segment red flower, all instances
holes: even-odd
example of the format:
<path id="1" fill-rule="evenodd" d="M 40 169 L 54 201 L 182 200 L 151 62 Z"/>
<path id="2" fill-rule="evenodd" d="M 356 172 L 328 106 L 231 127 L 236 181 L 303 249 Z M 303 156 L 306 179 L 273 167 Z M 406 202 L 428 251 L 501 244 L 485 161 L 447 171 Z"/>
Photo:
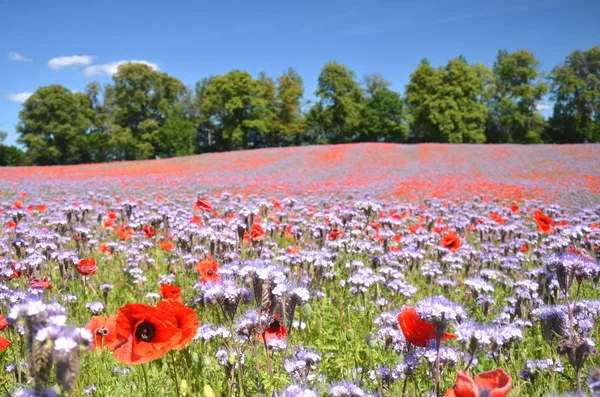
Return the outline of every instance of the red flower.
<path id="1" fill-rule="evenodd" d="M 8 323 L 4 316 L 0 315 L 0 330 L 1 330 L 5 329 L 8 325 Z"/>
<path id="2" fill-rule="evenodd" d="M 276 315 L 273 321 L 264 331 L 264 340 L 263 337 L 263 333 L 261 332 L 257 334 L 257 338 L 259 342 L 268 344 L 272 341 L 279 340 L 284 340 L 287 334 L 287 330 L 285 326 L 278 320 L 279 315 Z"/>
<path id="3" fill-rule="evenodd" d="M 171 242 L 165 240 L 161 240 L 160 243 L 161 248 L 164 252 L 168 252 L 174 249 L 175 247 L 175 245 Z"/>
<path id="4" fill-rule="evenodd" d="M 44 204 L 39 204 L 37 207 L 38 212 L 42 213 L 46 211 L 47 210 L 47 206 Z"/>
<path id="5" fill-rule="evenodd" d="M 190 343 L 198 331 L 199 321 L 197 313 L 192 309 L 179 302 L 171 300 L 162 301 L 157 304 L 157 308 L 173 316 L 177 320 L 174 324 L 181 332 L 181 337 L 171 348 L 175 350 L 182 350 L 189 343 Z"/>
<path id="6" fill-rule="evenodd" d="M 75 269 L 79 274 L 83 276 L 94 275 L 98 273 L 98 269 L 96 265 L 96 261 L 95 258 L 91 258 L 87 259 L 84 259 L 80 260 Z"/>
<path id="7" fill-rule="evenodd" d="M 13 207 L 16 209 L 22 209 L 23 205 L 22 201 L 21 200 L 17 200 L 13 203 Z"/>
<path id="8" fill-rule="evenodd" d="M 331 240 L 336 240 L 340 237 L 343 236 L 343 232 L 338 228 L 334 228 L 328 235 L 328 239 Z"/>
<path id="9" fill-rule="evenodd" d="M 113 230 L 114 222 L 114 221 L 108 218 L 102 218 L 101 223 L 103 228 L 110 230 Z"/>
<path id="10" fill-rule="evenodd" d="M 191 218 L 190 223 L 191 223 L 195 224 L 199 226 L 202 224 L 202 219 L 200 215 L 195 215 Z"/>
<path id="11" fill-rule="evenodd" d="M 108 214 L 108 216 L 111 220 L 115 220 L 118 216 L 114 211 L 110 211 Z"/>
<path id="12" fill-rule="evenodd" d="M 109 351 L 113 351 L 116 346 L 120 343 L 117 339 L 116 330 L 116 322 L 117 316 L 111 316 L 107 319 L 100 316 L 93 316 L 85 327 L 93 336 L 93 340 L 92 351 L 97 347 L 106 349 Z"/>
<path id="13" fill-rule="evenodd" d="M 0 337 L 0 352 L 7 349 L 11 344 L 11 341 L 2 337 Z"/>
<path id="14" fill-rule="evenodd" d="M 7 229 L 11 229 L 16 228 L 17 224 L 17 223 L 11 220 L 7 224 Z"/>
<path id="15" fill-rule="evenodd" d="M 204 282 L 212 281 L 215 282 L 219 282 L 219 277 L 217 273 L 218 271 L 218 264 L 209 253 L 207 258 L 199 263 L 196 268 L 197 273 L 201 276 L 201 281 Z"/>
<path id="16" fill-rule="evenodd" d="M 298 254 L 299 252 L 299 248 L 297 246 L 291 245 L 286 248 L 286 252 L 289 254 Z"/>
<path id="17" fill-rule="evenodd" d="M 398 314 L 398 321 L 401 329 L 407 341 L 416 346 L 423 347 L 427 347 L 431 340 L 435 340 L 436 338 L 435 328 L 433 324 L 422 320 L 415 309 L 411 307 L 403 307 L 402 311 Z M 441 339 L 441 341 L 456 338 L 455 334 L 445 333 L 444 334 Z"/>
<path id="18" fill-rule="evenodd" d="M 122 241 L 127 241 L 131 240 L 131 238 L 135 233 L 134 229 L 130 227 L 128 227 L 128 223 L 127 222 L 120 225 L 115 229 L 115 233 L 119 236 Z"/>
<path id="19" fill-rule="evenodd" d="M 153 227 L 149 225 L 144 225 L 146 226 L 143 226 L 142 230 L 146 238 L 150 238 L 154 237 L 156 233 L 154 228 Z"/>
<path id="20" fill-rule="evenodd" d="M 128 365 L 143 364 L 158 359 L 171 350 L 182 339 L 182 332 L 177 326 L 177 319 L 171 314 L 153 307 L 141 304 L 127 304 L 119 309 L 119 313 L 116 322 L 116 332 L 119 343 L 114 350 L 114 355 L 117 360 Z"/>
<path id="21" fill-rule="evenodd" d="M 441 246 L 444 248 L 448 249 L 453 252 L 455 252 L 459 250 L 461 244 L 459 239 L 455 232 L 451 232 L 444 236 L 441 240 Z"/>
<path id="22" fill-rule="evenodd" d="M 33 288 L 39 288 L 48 289 L 48 290 L 52 288 L 52 284 L 51 284 L 47 281 L 47 277 L 45 277 L 41 280 L 34 279 L 30 280 L 30 286 Z"/>
<path id="23" fill-rule="evenodd" d="M 554 233 L 553 232 L 552 226 L 553 222 L 552 218 L 546 216 L 541 210 L 535 210 L 534 213 L 534 219 L 540 229 L 538 230 L 548 234 Z"/>
<path id="24" fill-rule="evenodd" d="M 194 206 L 194 211 L 200 211 L 200 210 L 211 213 L 213 210 L 209 200 L 205 198 L 199 198 L 196 202 Z"/>
<path id="25" fill-rule="evenodd" d="M 252 225 L 250 236 L 253 241 L 260 241 L 264 239 L 265 234 L 264 230 L 260 224 L 256 223 Z"/>
<path id="26" fill-rule="evenodd" d="M 448 390 L 444 397 L 505 397 L 510 391 L 512 384 L 512 378 L 503 369 L 497 369 L 485 372 L 478 375 L 473 379 L 466 371 L 459 371 L 457 375 L 456 383 L 454 387 Z"/>
<path id="27" fill-rule="evenodd" d="M 183 298 L 181 297 L 180 288 L 179 286 L 168 284 L 161 284 L 160 287 L 160 293 L 161 297 L 168 300 L 172 300 L 177 301 L 181 303 L 183 303 Z"/>
<path id="28" fill-rule="evenodd" d="M 519 206 L 517 204 L 513 204 L 510 209 L 513 213 L 518 213 L 520 210 Z"/>

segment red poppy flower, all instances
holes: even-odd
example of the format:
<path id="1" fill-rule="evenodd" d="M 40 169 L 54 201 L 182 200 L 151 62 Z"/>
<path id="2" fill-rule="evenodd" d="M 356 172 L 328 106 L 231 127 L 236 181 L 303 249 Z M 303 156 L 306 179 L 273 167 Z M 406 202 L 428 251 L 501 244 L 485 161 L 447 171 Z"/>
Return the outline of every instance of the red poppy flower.
<path id="1" fill-rule="evenodd" d="M 47 277 L 45 277 L 41 280 L 34 279 L 30 280 L 30 286 L 33 288 L 39 288 L 48 289 L 48 290 L 52 288 L 52 284 L 47 281 Z"/>
<path id="2" fill-rule="evenodd" d="M 433 324 L 422 320 L 415 309 L 411 307 L 404 307 L 398 315 L 398 321 L 401 329 L 407 341 L 416 346 L 423 347 L 427 347 L 431 340 L 435 340 L 436 338 L 435 328 Z M 445 333 L 444 334 L 441 339 L 442 342 L 448 339 L 456 338 L 455 334 Z"/>
<path id="3" fill-rule="evenodd" d="M 340 237 L 343 236 L 343 232 L 338 228 L 334 228 L 328 235 L 328 239 L 331 240 L 336 240 Z"/>
<path id="4" fill-rule="evenodd" d="M 258 333 L 257 336 L 258 341 L 262 343 L 269 343 L 276 340 L 284 340 L 287 334 L 287 330 L 285 326 L 278 320 L 278 314 L 270 325 L 264 331 L 264 340 L 263 337 L 263 333 L 261 332 Z"/>
<path id="5" fill-rule="evenodd" d="M 117 360 L 128 365 L 143 364 L 158 359 L 172 349 L 182 338 L 182 331 L 176 326 L 177 320 L 173 315 L 153 307 L 141 304 L 127 304 L 119 309 L 119 313 L 116 320 L 116 332 L 119 343 L 114 350 L 114 355 Z"/>
<path id="6" fill-rule="evenodd" d="M 87 259 L 84 259 L 80 260 L 75 269 L 79 274 L 83 276 L 94 275 L 98 273 L 98 269 L 96 265 L 96 261 L 95 258 L 91 258 Z"/>
<path id="7" fill-rule="evenodd" d="M 207 258 L 199 263 L 196 268 L 197 273 L 201 276 L 201 281 L 204 282 L 212 281 L 215 282 L 219 282 L 219 277 L 217 273 L 218 271 L 218 264 L 209 253 Z"/>
<path id="8" fill-rule="evenodd" d="M 161 248 L 164 252 L 168 252 L 173 250 L 175 247 L 175 245 L 171 242 L 165 240 L 161 240 L 160 243 Z"/>
<path id="9" fill-rule="evenodd" d="M 119 236 L 122 241 L 127 241 L 131 240 L 131 238 L 135 233 L 134 229 L 130 227 L 128 227 L 128 223 L 127 222 L 120 225 L 115 229 L 115 233 Z"/>
<path id="10" fill-rule="evenodd" d="M 519 252 L 529 252 L 530 249 L 527 243 L 524 243 L 519 250 Z"/>
<path id="11" fill-rule="evenodd" d="M 16 228 L 17 224 L 17 223 L 13 221 L 9 221 L 7 224 L 7 229 L 11 229 Z"/>
<path id="12" fill-rule="evenodd" d="M 113 351 L 116 346 L 120 343 L 117 339 L 116 330 L 116 322 L 117 316 L 111 316 L 107 319 L 100 316 L 93 316 L 85 327 L 93 335 L 93 340 L 92 351 L 97 347 L 106 349 L 109 351 Z"/>
<path id="13" fill-rule="evenodd" d="M 111 220 L 115 220 L 118 216 L 114 211 L 110 211 L 108 214 L 108 216 Z"/>
<path id="14" fill-rule="evenodd" d="M 194 211 L 199 211 L 212 212 L 213 210 L 209 200 L 205 198 L 199 198 L 196 202 L 194 206 Z"/>
<path id="15" fill-rule="evenodd" d="M 27 198 L 28 196 L 26 192 L 21 192 L 19 195 L 20 198 Z"/>
<path id="16" fill-rule="evenodd" d="M 102 219 L 101 223 L 103 228 L 109 230 L 113 230 L 114 223 L 113 220 L 112 220 L 108 218 L 102 218 Z"/>
<path id="17" fill-rule="evenodd" d="M 252 225 L 251 230 L 250 236 L 253 241 L 260 241 L 264 239 L 265 234 L 264 230 L 260 224 L 256 223 Z"/>
<path id="18" fill-rule="evenodd" d="M 191 223 L 195 224 L 199 226 L 202 224 L 202 217 L 199 215 L 195 215 L 191 218 L 190 223 Z"/>
<path id="19" fill-rule="evenodd" d="M 552 226 L 553 222 L 552 218 L 546 216 L 543 212 L 539 210 L 535 210 L 534 213 L 534 219 L 537 224 L 539 228 L 539 231 L 541 231 L 545 233 L 550 234 L 553 232 Z"/>
<path id="20" fill-rule="evenodd" d="M 13 207 L 16 209 L 22 209 L 23 205 L 22 201 L 21 200 L 17 200 L 13 203 Z"/>
<path id="21" fill-rule="evenodd" d="M 441 246 L 444 248 L 448 249 L 453 252 L 455 252 L 459 250 L 461 244 L 459 239 L 455 232 L 451 232 L 444 236 L 441 240 Z"/>
<path id="22" fill-rule="evenodd" d="M 4 316 L 0 315 L 0 330 L 1 330 L 5 329 L 8 325 L 8 323 Z"/>
<path id="23" fill-rule="evenodd" d="M 510 208 L 510 210 L 514 213 L 518 213 L 520 210 L 519 206 L 517 204 L 513 204 Z"/>
<path id="24" fill-rule="evenodd" d="M 144 225 L 146 226 L 143 226 L 142 230 L 146 238 L 150 238 L 154 237 L 156 233 L 154 228 L 153 227 L 149 225 Z"/>
<path id="25" fill-rule="evenodd" d="M 0 352 L 5 350 L 11 345 L 11 341 L 2 337 L 0 337 Z"/>
<path id="26" fill-rule="evenodd" d="M 171 315 L 176 319 L 176 323 L 174 323 L 181 332 L 181 338 L 173 344 L 172 349 L 177 350 L 181 350 L 186 347 L 187 344 L 190 343 L 198 331 L 199 321 L 197 313 L 192 309 L 176 301 L 168 300 L 166 301 L 162 301 L 157 304 L 158 309 Z"/>
<path id="27" fill-rule="evenodd" d="M 286 252 L 289 254 L 298 254 L 299 252 L 299 248 L 296 246 L 289 246 L 286 248 Z"/>
<path id="28" fill-rule="evenodd" d="M 38 212 L 42 213 L 46 211 L 47 210 L 47 206 L 44 204 L 39 204 L 37 207 Z"/>
<path id="29" fill-rule="evenodd" d="M 456 383 L 454 387 L 448 390 L 444 397 L 505 397 L 510 391 L 512 384 L 512 378 L 503 369 L 497 369 L 485 372 L 478 375 L 473 379 L 466 371 L 459 371 L 457 375 Z"/>
<path id="30" fill-rule="evenodd" d="M 168 284 L 161 284 L 160 287 L 160 294 L 163 299 L 178 301 L 178 302 L 183 303 L 183 298 L 181 297 L 180 288 L 179 286 Z"/>

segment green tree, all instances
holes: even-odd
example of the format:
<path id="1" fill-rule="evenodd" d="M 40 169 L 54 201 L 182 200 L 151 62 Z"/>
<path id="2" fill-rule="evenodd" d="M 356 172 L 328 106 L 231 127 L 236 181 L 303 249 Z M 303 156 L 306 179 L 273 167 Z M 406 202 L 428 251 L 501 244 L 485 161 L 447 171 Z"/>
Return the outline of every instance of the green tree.
<path id="1" fill-rule="evenodd" d="M 499 141 L 513 143 L 541 143 L 546 122 L 536 109 L 536 105 L 548 91 L 548 85 L 540 80 L 542 76 L 538 69 L 540 63 L 531 52 L 524 49 L 513 53 L 509 53 L 505 50 L 499 51 L 493 70 L 496 78 L 496 96 L 494 100 L 494 113 L 497 118 L 497 123 L 499 127 Z"/>
<path id="2" fill-rule="evenodd" d="M 235 150 L 249 147 L 249 137 L 253 134 L 263 134 L 268 130 L 269 124 L 265 116 L 266 101 L 261 95 L 264 86 L 260 81 L 253 79 L 249 73 L 240 71 L 233 71 L 223 76 L 216 76 L 211 78 L 201 92 L 202 120 L 209 123 L 214 130 L 214 137 L 208 140 L 215 145 L 217 150 Z"/>
<path id="3" fill-rule="evenodd" d="M 551 134 L 554 141 L 559 143 L 574 142 L 600 142 L 600 46 L 595 46 L 586 51 L 576 50 L 568 56 L 563 64 L 555 67 L 550 76 L 552 98 L 555 102 L 553 116 L 551 120 Z"/>
<path id="4" fill-rule="evenodd" d="M 7 136 L 7 133 L 3 131 L 0 131 L 0 166 L 16 166 L 23 165 L 24 155 L 23 151 L 18 148 L 14 146 L 8 146 L 3 144 L 3 143 Z"/>
<path id="5" fill-rule="evenodd" d="M 481 101 L 484 84 L 475 67 L 468 64 L 464 58 L 460 57 L 449 61 L 445 68 L 434 69 L 427 60 L 423 60 L 412 75 L 407 87 L 406 98 L 410 129 L 413 140 L 420 142 L 468 143 L 480 143 L 485 142 L 485 123 L 487 119 L 487 108 Z"/>
<path id="6" fill-rule="evenodd" d="M 363 91 L 355 78 L 355 74 L 345 66 L 331 61 L 323 67 L 318 79 L 318 87 L 314 94 L 320 99 L 312 115 L 319 117 L 311 117 L 312 121 L 320 123 L 319 129 L 327 134 L 331 143 L 338 143 L 351 142 L 357 138 L 361 112 L 363 107 Z"/>
<path id="7" fill-rule="evenodd" d="M 174 116 L 166 119 L 166 120 L 159 130 L 158 143 L 156 150 L 157 155 L 162 158 L 190 155 L 194 153 L 195 138 L 196 130 L 191 121 L 182 117 Z"/>
<path id="8" fill-rule="evenodd" d="M 364 81 L 365 87 L 365 94 L 364 105 L 361 116 L 358 141 L 366 142 L 371 141 L 400 142 L 406 142 L 408 133 L 406 124 L 404 121 L 404 105 L 400 94 L 389 89 L 391 84 L 378 74 L 374 74 L 365 77 Z"/>
<path id="9" fill-rule="evenodd" d="M 435 111 L 436 104 L 439 100 L 442 94 L 443 74 L 441 70 L 433 68 L 427 59 L 423 59 L 420 63 L 417 68 L 410 76 L 410 80 L 406 87 L 406 102 L 411 140 L 418 142 L 441 142 L 442 140 L 433 122 L 432 116 Z"/>
<path id="10" fill-rule="evenodd" d="M 160 141 L 160 129 L 169 117 L 181 117 L 183 113 L 183 107 L 179 100 L 185 88 L 181 81 L 164 73 L 159 72 L 144 64 L 127 63 L 120 66 L 117 73 L 113 76 L 114 88 L 110 89 L 113 96 L 111 101 L 114 123 L 110 132 L 110 143 L 113 157 L 130 160 L 154 158 L 157 154 L 159 146 L 169 145 Z"/>
<path id="11" fill-rule="evenodd" d="M 83 93 L 74 93 L 58 84 L 39 88 L 33 95 L 24 102 L 23 108 L 19 114 L 20 120 L 16 130 L 20 135 L 18 142 L 24 145 L 27 149 L 26 160 L 27 164 L 51 165 L 58 164 L 74 164 L 89 161 L 88 142 L 87 133 L 92 124 L 93 112 L 88 98 Z"/>
<path id="12" fill-rule="evenodd" d="M 301 110 L 302 100 L 304 93 L 303 82 L 301 77 L 293 68 L 289 68 L 283 75 L 278 78 L 275 110 L 276 116 L 273 125 L 274 135 L 276 139 L 275 145 L 279 146 L 283 145 L 292 144 L 299 145 L 302 140 L 302 136 L 306 129 L 306 122 Z"/>

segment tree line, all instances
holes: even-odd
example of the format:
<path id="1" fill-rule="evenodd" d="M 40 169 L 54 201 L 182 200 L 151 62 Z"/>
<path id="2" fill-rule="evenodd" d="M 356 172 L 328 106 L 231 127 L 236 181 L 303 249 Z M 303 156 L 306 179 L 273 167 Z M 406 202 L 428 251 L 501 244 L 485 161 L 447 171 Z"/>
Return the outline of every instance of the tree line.
<path id="1" fill-rule="evenodd" d="M 240 149 L 314 144 L 361 142 L 518 143 L 577 143 L 600 142 L 600 46 L 595 46 L 586 51 L 576 50 L 548 73 L 543 73 L 533 53 L 524 49 L 511 53 L 501 50 L 491 68 L 481 63 L 471 64 L 462 56 L 449 60 L 445 66 L 435 68 L 425 58 L 412 74 L 403 94 L 390 89 L 391 84 L 379 74 L 369 75 L 358 81 L 353 71 L 336 62 L 327 63 L 320 73 L 314 101 L 305 101 L 302 77 L 292 67 L 276 79 L 262 73 L 255 78 L 246 72 L 237 70 L 203 79 L 192 90 L 176 78 L 142 64 L 129 63 L 121 65 L 109 84 L 89 83 L 84 92 L 73 92 L 59 85 L 41 87 L 23 103 L 17 127 L 18 141 L 26 150 L 1 144 L 7 133 L 0 133 L 0 165 L 49 165 L 161 158 Z M 541 116 L 538 106 L 548 93 L 554 104 L 552 116 L 547 120 Z"/>

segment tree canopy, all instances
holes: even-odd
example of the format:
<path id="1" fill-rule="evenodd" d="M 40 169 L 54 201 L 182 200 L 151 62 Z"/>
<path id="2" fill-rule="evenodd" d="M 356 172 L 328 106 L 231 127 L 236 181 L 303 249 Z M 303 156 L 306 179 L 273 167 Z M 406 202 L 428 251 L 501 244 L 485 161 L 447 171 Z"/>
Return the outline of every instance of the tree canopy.
<path id="1" fill-rule="evenodd" d="M 393 89 L 393 84 L 378 73 L 369 74 L 360 81 L 348 66 L 335 62 L 325 64 L 319 74 L 313 98 L 305 99 L 304 81 L 297 71 L 291 67 L 276 78 L 262 73 L 254 77 L 242 69 L 203 78 L 192 89 L 178 79 L 144 64 L 126 63 L 121 65 L 109 84 L 89 83 L 82 94 L 58 85 L 41 87 L 23 103 L 17 127 L 18 142 L 24 150 L 1 143 L 6 134 L 0 133 L 0 165 L 40 164 L 45 165 L 172 157 L 207 152 L 278 146 L 352 142 L 529 143 L 570 143 L 600 142 L 600 46 L 585 50 L 575 50 L 547 74 L 540 71 L 540 64 L 533 53 L 524 49 L 515 52 L 499 51 L 492 68 L 480 63 L 470 63 L 461 55 L 442 66 L 434 66 L 424 58 L 411 75 L 403 93 Z M 549 100 L 555 104 L 552 115 L 547 121 L 539 111 Z"/>

